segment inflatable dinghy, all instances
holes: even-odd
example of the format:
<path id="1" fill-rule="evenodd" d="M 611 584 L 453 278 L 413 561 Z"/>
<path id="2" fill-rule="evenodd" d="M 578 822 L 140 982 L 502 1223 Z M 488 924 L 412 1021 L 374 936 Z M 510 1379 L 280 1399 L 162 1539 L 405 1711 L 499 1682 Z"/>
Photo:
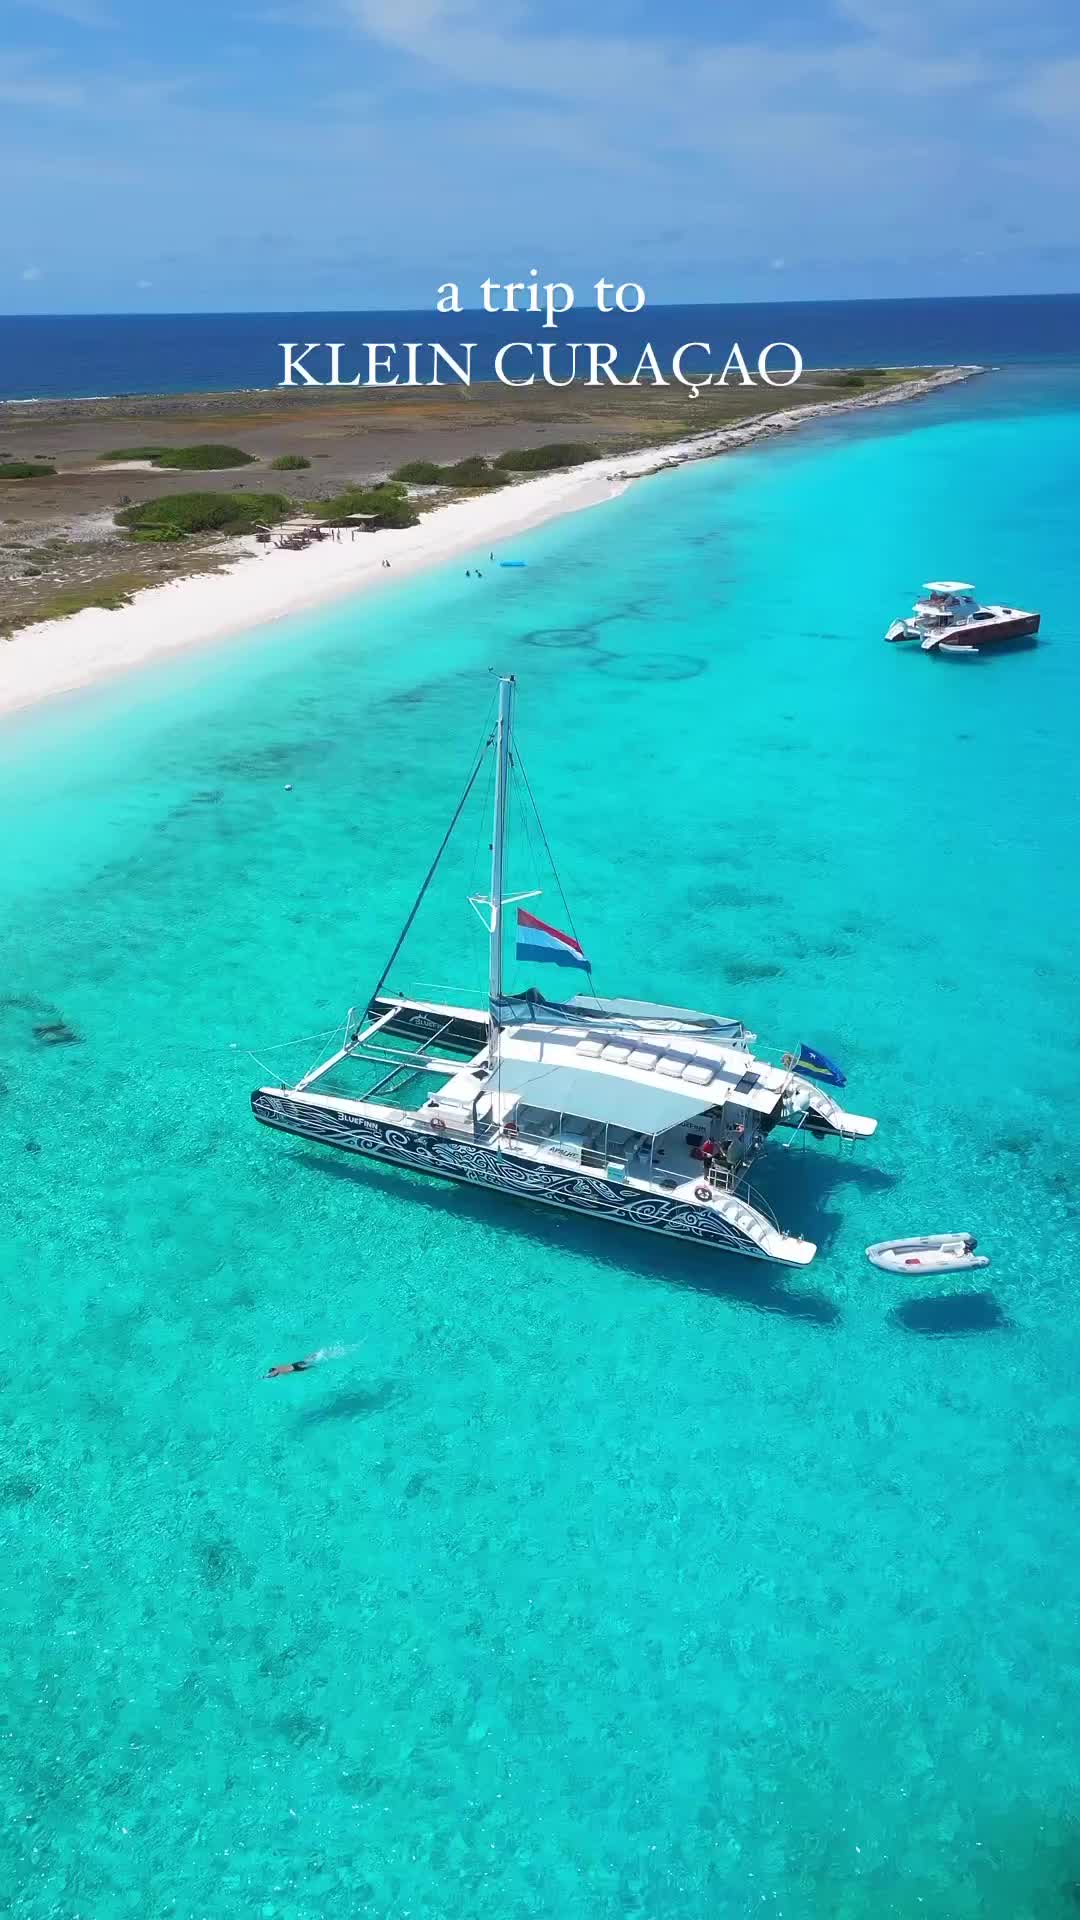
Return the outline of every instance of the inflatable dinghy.
<path id="1" fill-rule="evenodd" d="M 899 1274 L 935 1274 L 985 1268 L 990 1264 L 988 1256 L 975 1254 L 977 1243 L 974 1235 L 953 1233 L 900 1239 L 873 1244 L 866 1249 L 867 1257 L 872 1264 L 887 1271 Z"/>

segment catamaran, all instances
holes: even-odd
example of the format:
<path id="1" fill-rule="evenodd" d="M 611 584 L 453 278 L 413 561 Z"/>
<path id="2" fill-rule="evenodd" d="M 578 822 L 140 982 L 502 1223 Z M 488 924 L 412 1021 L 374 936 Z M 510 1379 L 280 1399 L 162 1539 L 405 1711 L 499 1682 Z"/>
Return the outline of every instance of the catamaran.
<path id="1" fill-rule="evenodd" d="M 293 1085 L 261 1086 L 250 1096 L 254 1117 L 264 1125 L 371 1159 L 708 1247 L 801 1268 L 817 1251 L 812 1241 L 783 1231 L 748 1179 L 775 1129 L 852 1143 L 875 1133 L 876 1120 L 844 1111 L 821 1082 L 842 1087 L 845 1077 L 827 1057 L 806 1046 L 772 1064 L 750 1052 L 755 1038 L 740 1020 L 668 1005 L 582 992 L 557 1001 L 533 989 L 508 993 L 503 982 L 506 910 L 517 909 L 517 958 L 592 974 L 581 943 L 523 907 L 536 893 L 505 894 L 508 802 L 518 765 L 513 736 L 514 679 L 499 681 L 497 715 L 443 841 L 378 983 L 361 1009 L 350 1009 L 339 1049 Z M 485 1006 L 421 999 L 388 991 L 385 986 L 487 754 L 494 753 L 494 805 L 489 892 L 472 898 L 488 937 L 488 988 Z M 373 1082 L 359 1093 L 330 1090 L 348 1069 Z"/>
<path id="2" fill-rule="evenodd" d="M 998 604 L 981 605 L 971 584 L 953 581 L 926 582 L 910 616 L 893 621 L 883 637 L 892 643 L 918 639 L 922 651 L 953 655 L 967 655 L 1019 644 L 1034 643 L 1040 627 L 1040 613 Z"/>

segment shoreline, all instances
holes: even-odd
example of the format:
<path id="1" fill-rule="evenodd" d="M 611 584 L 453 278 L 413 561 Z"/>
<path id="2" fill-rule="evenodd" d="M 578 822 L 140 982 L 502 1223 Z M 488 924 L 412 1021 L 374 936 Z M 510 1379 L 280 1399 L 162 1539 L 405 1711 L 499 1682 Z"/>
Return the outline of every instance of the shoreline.
<path id="1" fill-rule="evenodd" d="M 128 604 L 111 611 L 88 608 L 62 619 L 35 622 L 16 629 L 0 647 L 0 717 L 11 715 L 49 699 L 86 688 L 147 662 L 281 620 L 462 556 L 479 557 L 484 566 L 493 547 L 559 516 L 615 499 L 636 479 L 729 452 L 822 418 L 899 404 L 974 377 L 982 367 L 944 368 L 884 391 L 812 404 L 713 429 L 667 445 L 605 456 L 577 467 L 522 480 L 504 489 L 433 507 L 415 527 L 323 542 L 301 552 L 259 547 L 250 536 L 230 541 L 219 569 L 140 590 Z"/>

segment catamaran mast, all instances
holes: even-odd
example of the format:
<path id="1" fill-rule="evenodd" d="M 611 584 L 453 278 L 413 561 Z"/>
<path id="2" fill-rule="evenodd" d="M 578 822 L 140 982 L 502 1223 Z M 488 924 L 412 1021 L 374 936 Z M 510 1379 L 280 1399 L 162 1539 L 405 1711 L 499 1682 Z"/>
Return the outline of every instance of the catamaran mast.
<path id="1" fill-rule="evenodd" d="M 503 927 L 505 846 L 513 697 L 515 685 L 514 676 L 501 676 L 499 683 L 499 697 L 496 733 L 496 764 L 490 893 L 489 990 L 490 1029 L 489 1059 L 492 1069 L 497 1065 L 500 1030 L 498 1011 L 503 993 Z"/>

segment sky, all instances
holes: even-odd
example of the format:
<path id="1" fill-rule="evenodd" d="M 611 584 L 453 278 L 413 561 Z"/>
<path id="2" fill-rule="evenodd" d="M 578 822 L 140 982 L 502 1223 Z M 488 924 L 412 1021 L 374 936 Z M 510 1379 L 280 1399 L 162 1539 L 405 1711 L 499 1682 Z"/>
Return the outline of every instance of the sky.
<path id="1" fill-rule="evenodd" d="M 638 280 L 650 301 L 809 299 L 1080 290 L 1080 0 L 724 0 L 183 0 L 5 0 L 0 13 L 0 312 L 234 311 L 430 307 L 441 282 L 458 282 L 465 306 L 477 305 L 484 277 Z"/>

